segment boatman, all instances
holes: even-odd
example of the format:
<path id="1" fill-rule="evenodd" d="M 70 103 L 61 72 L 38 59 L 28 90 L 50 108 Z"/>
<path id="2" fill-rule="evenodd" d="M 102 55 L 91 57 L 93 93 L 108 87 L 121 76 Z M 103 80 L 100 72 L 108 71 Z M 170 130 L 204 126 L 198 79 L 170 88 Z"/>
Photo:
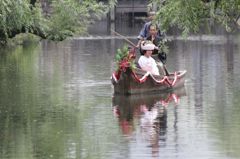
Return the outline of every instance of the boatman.
<path id="1" fill-rule="evenodd" d="M 157 14 L 153 11 L 151 12 L 149 12 L 148 17 L 149 21 L 145 23 L 139 34 L 137 38 L 138 38 L 138 43 L 136 47 L 139 48 L 141 43 L 141 41 L 145 40 L 148 36 L 149 38 L 150 32 L 149 34 L 150 25 L 151 25 L 154 18 L 155 18 L 155 14 Z M 164 37 L 164 33 L 163 35 L 160 30 L 159 28 L 157 34 L 159 37 Z"/>
<path id="2" fill-rule="evenodd" d="M 153 54 L 153 55 L 158 57 L 154 58 L 155 59 L 157 59 L 158 58 L 162 64 L 165 64 L 167 59 L 167 57 L 166 53 L 160 50 L 159 51 L 160 42 L 163 40 L 161 36 L 158 35 L 158 29 L 157 25 L 152 23 L 151 25 L 150 23 L 149 30 L 149 36 L 145 39 L 150 41 L 156 46 L 158 46 L 154 49 Z"/>

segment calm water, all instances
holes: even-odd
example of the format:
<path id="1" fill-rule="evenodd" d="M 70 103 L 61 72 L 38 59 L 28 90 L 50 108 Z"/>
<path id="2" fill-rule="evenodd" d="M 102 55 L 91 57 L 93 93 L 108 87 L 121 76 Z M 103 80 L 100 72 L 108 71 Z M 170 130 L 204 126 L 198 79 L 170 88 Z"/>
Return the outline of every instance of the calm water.
<path id="1" fill-rule="evenodd" d="M 10 49 L 1 49 L 0 60 L 0 159 L 31 159 L 35 158 L 44 159 L 129 159 L 168 158 L 193 159 L 191 158 L 232 159 L 240 158 L 240 86 L 239 82 L 240 76 L 240 34 L 232 36 L 201 37 L 202 41 L 195 37 L 186 41 L 182 40 L 175 40 L 169 43 L 170 49 L 167 66 L 171 71 L 184 69 L 188 71 L 185 88 L 173 93 L 130 97 L 112 96 L 113 90 L 110 81 L 110 76 L 114 68 L 114 51 L 123 44 L 123 40 L 109 37 L 102 40 L 99 38 L 86 40 L 77 38 L 59 43 L 43 41 L 38 44 L 30 44 Z"/>

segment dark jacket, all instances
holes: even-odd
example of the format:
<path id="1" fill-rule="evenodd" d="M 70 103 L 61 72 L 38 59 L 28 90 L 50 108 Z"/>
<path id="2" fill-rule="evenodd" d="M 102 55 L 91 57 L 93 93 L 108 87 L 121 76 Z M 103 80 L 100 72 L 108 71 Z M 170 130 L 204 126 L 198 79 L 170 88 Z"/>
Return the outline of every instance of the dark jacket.
<path id="1" fill-rule="evenodd" d="M 149 36 L 149 32 L 150 26 L 152 23 L 151 21 L 147 22 L 146 22 L 140 32 L 138 36 L 138 39 L 144 38 L 145 39 Z M 164 33 L 159 30 L 161 29 L 158 29 L 157 35 L 160 37 L 164 38 L 165 36 L 165 34 Z"/>

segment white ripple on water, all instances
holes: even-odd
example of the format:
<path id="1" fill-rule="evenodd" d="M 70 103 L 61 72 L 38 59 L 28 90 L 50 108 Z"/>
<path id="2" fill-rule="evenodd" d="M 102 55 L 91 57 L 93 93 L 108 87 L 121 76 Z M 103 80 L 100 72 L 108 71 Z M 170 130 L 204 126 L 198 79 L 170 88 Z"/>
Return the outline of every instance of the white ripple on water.
<path id="1" fill-rule="evenodd" d="M 110 80 L 102 80 L 98 81 L 89 79 L 90 80 L 86 80 L 78 79 L 65 84 L 64 87 L 69 94 L 73 93 L 72 92 L 81 90 L 82 91 L 90 91 L 92 95 L 99 96 L 107 97 L 111 96 L 112 93 L 111 88 L 111 84 Z"/>
<path id="2" fill-rule="evenodd" d="M 95 87 L 103 86 L 107 86 L 111 84 L 110 80 L 97 81 L 95 80 L 86 80 L 76 79 L 78 80 L 73 80 L 73 81 L 66 84 L 65 83 L 65 88 L 70 88 L 74 87 L 77 88 L 75 87 L 80 88 Z"/>

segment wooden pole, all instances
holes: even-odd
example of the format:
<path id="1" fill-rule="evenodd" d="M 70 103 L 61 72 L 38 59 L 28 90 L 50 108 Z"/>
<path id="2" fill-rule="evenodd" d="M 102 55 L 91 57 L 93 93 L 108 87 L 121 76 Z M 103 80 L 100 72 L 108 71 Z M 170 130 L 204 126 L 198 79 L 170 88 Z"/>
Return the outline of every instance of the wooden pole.
<path id="1" fill-rule="evenodd" d="M 124 36 L 117 32 L 111 29 L 112 32 L 121 37 L 130 44 L 134 47 L 136 47 L 136 45 Z"/>

